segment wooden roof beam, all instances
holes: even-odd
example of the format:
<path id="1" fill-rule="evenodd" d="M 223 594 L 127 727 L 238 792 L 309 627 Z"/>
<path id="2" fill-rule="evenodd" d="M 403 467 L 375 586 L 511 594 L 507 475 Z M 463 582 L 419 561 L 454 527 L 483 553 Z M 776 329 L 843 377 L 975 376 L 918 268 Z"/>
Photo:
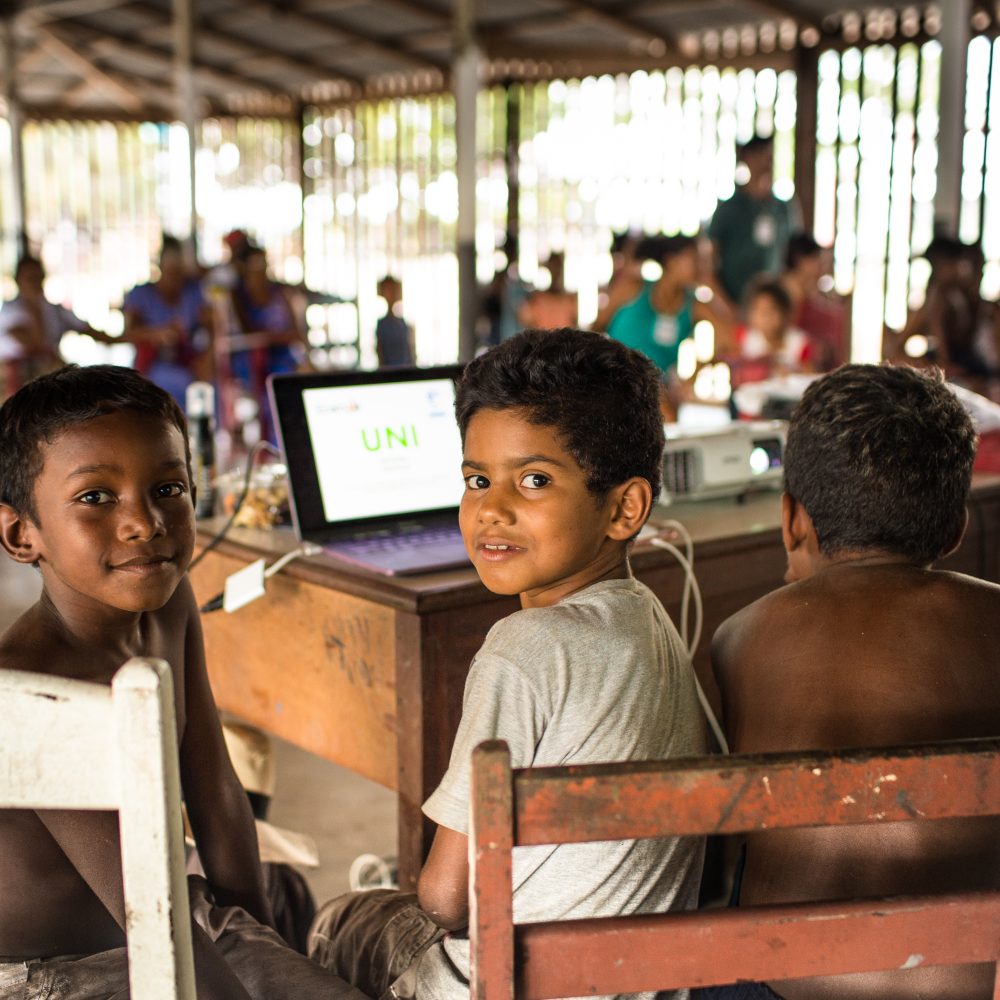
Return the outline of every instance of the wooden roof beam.
<path id="1" fill-rule="evenodd" d="M 320 79 L 338 79 L 359 86 L 363 83 L 360 78 L 326 62 L 318 62 L 308 57 L 288 54 L 267 49 L 250 39 L 236 34 L 230 29 L 223 30 L 222 22 L 214 18 L 201 18 L 196 29 L 196 47 L 198 39 L 244 50 L 248 59 L 259 69 L 270 66 L 298 73 L 306 72 Z M 141 2 L 130 5 L 135 9 L 142 11 L 145 16 L 156 19 L 156 24 L 148 26 L 159 31 L 171 26 L 171 18 L 166 13 L 146 2 Z M 245 70 L 253 71 L 245 62 L 241 62 Z M 275 84 L 267 84 L 267 89 L 276 90 Z M 145 35 L 148 29 L 141 29 L 140 34 Z M 240 7 L 244 10 L 251 4 L 245 4 Z"/>
<path id="2" fill-rule="evenodd" d="M 319 28 L 339 34 L 350 41 L 380 53 L 394 60 L 401 60 L 422 69 L 435 69 L 444 72 L 448 67 L 439 60 L 411 50 L 403 43 L 393 43 L 359 31 L 336 21 L 307 12 L 302 4 L 294 0 L 282 0 L 280 6 L 268 0 L 247 0 L 239 3 L 235 10 L 241 13 L 252 12 L 278 18 L 287 23 L 297 24 L 302 29 L 308 31 Z"/>
<path id="3" fill-rule="evenodd" d="M 52 28 L 37 24 L 35 28 L 37 44 L 59 62 L 68 66 L 91 88 L 103 94 L 124 110 L 135 113 L 140 110 L 142 102 L 130 85 L 125 83 L 121 79 L 97 66 L 94 60 L 89 58 Z"/>
<path id="4" fill-rule="evenodd" d="M 630 16 L 611 9 L 599 6 L 591 0 L 562 0 L 566 7 L 577 12 L 580 18 L 607 26 L 629 36 L 634 39 L 648 45 L 662 46 L 664 51 L 677 48 L 677 40 L 671 33 L 656 30 Z"/>
<path id="5" fill-rule="evenodd" d="M 166 70 L 166 78 L 150 77 L 151 82 L 170 88 L 170 75 L 173 65 L 173 47 L 158 47 L 140 41 L 133 36 L 104 29 L 97 31 L 93 29 L 87 43 L 92 53 L 139 56 L 150 63 Z M 203 85 L 225 92 L 237 91 L 252 91 L 272 94 L 276 91 L 273 83 L 208 62 L 199 57 L 194 66 L 195 74 Z"/>
<path id="6" fill-rule="evenodd" d="M 420 0 L 380 0 L 386 5 L 423 17 L 432 22 L 436 26 L 446 26 L 450 30 L 452 22 L 451 12 L 444 12 Z M 330 10 L 329 0 L 300 0 L 299 7 L 303 13 Z M 354 6 L 354 0 L 350 3 Z"/>
<path id="7" fill-rule="evenodd" d="M 822 18 L 793 0 L 744 0 L 748 5 L 773 16 L 795 20 L 800 26 L 811 27 L 818 31 L 822 31 Z"/>
<path id="8" fill-rule="evenodd" d="M 124 6 L 128 3 L 128 0 L 46 0 L 46 2 L 37 2 L 28 7 L 22 6 L 18 13 L 20 19 L 32 23 L 52 22 L 74 18 Z"/>

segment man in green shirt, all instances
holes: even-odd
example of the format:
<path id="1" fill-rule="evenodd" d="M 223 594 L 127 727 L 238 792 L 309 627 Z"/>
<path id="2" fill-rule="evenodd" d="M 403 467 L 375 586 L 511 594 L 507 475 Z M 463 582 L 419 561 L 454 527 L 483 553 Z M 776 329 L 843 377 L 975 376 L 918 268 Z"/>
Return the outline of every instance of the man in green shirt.
<path id="1" fill-rule="evenodd" d="M 782 269 L 789 237 L 798 224 L 795 204 L 776 198 L 772 191 L 773 169 L 773 142 L 771 138 L 755 137 L 740 148 L 740 156 L 750 175 L 746 183 L 737 189 L 731 198 L 718 204 L 708 231 L 715 253 L 715 276 L 722 290 L 734 306 L 738 306 L 750 281 L 761 273 L 776 274 Z"/>

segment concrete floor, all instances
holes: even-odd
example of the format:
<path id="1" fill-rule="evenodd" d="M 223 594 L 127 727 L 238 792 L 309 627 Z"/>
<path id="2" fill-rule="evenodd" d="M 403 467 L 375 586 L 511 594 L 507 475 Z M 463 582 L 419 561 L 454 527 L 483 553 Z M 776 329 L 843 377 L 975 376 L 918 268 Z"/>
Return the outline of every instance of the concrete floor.
<path id="1" fill-rule="evenodd" d="M 291 744 L 275 739 L 274 746 L 277 775 L 277 786 L 269 817 L 274 824 L 311 835 L 317 842 L 321 864 L 317 869 L 302 869 L 319 903 L 349 888 L 348 874 L 351 863 L 359 854 L 391 855 L 395 853 L 396 827 L 396 794 L 376 784 L 297 748 Z M 34 569 L 18 565 L 0 553 L 0 633 L 37 599 L 40 589 L 40 577 Z"/>

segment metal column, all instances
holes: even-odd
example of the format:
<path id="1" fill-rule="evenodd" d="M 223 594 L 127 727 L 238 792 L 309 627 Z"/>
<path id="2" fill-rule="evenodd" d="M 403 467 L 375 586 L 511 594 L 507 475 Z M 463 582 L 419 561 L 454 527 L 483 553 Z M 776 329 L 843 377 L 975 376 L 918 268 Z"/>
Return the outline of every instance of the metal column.
<path id="1" fill-rule="evenodd" d="M 940 6 L 941 28 L 939 39 L 942 47 L 941 58 L 941 82 L 939 102 L 939 150 L 937 188 L 935 199 L 935 223 L 939 231 L 950 236 L 957 236 L 961 203 L 962 158 L 964 136 L 966 83 L 972 0 L 949 0 Z"/>
<path id="2" fill-rule="evenodd" d="M 13 199 L 13 216 L 9 224 L 9 229 L 15 239 L 18 256 L 27 253 L 26 199 L 25 192 L 22 132 L 23 126 L 23 114 L 17 90 L 17 58 L 14 14 L 3 19 L 2 77 L 3 85 L 3 95 L 10 132 Z"/>
<path id="3" fill-rule="evenodd" d="M 459 359 L 466 362 L 474 356 L 476 345 L 475 327 L 478 311 L 479 295 L 476 274 L 476 215 L 477 143 L 476 136 L 480 54 L 475 42 L 476 0 L 455 0 L 454 31 L 455 44 L 452 71 L 452 82 L 456 104 L 456 128 L 458 195 L 457 245 L 459 298 Z"/>
<path id="4" fill-rule="evenodd" d="M 173 0 L 173 13 L 175 94 L 177 105 L 177 118 L 184 124 L 188 137 L 188 169 L 190 185 L 190 232 L 186 245 L 188 264 L 193 267 L 197 260 L 197 216 L 195 183 L 196 179 L 195 168 L 198 132 L 197 97 L 194 73 L 194 0 Z"/>

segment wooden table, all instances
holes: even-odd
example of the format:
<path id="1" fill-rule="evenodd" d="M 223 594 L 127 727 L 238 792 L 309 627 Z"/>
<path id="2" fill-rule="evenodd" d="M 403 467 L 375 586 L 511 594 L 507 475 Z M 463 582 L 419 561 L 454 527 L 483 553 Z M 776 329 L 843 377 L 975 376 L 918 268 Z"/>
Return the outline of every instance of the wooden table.
<path id="1" fill-rule="evenodd" d="M 432 830 L 419 809 L 445 770 L 461 711 L 464 682 L 469 663 L 491 625 L 518 607 L 516 599 L 496 597 L 483 588 L 471 568 L 408 578 L 385 578 L 322 556 L 296 560 L 267 583 L 267 595 L 233 614 L 218 612 L 203 616 L 210 679 L 220 707 L 282 738 L 398 791 L 398 848 L 401 885 L 413 888 Z M 778 494 L 769 493 L 736 500 L 689 502 L 655 510 L 654 521 L 674 517 L 686 525 L 695 542 L 695 568 L 705 603 L 704 632 L 694 664 L 711 700 L 718 701 L 709 663 L 710 637 L 725 618 L 782 583 L 786 563 L 780 537 Z M 1000 582 L 1000 476 L 982 476 L 974 480 L 969 529 L 961 548 L 943 566 Z M 226 576 L 262 556 L 270 561 L 296 544 L 289 529 L 266 532 L 236 529 L 191 572 L 199 602 L 219 594 Z M 634 571 L 658 595 L 676 622 L 684 574 L 669 553 L 640 543 L 631 557 Z M 206 521 L 198 534 L 203 544 L 220 524 Z"/>

